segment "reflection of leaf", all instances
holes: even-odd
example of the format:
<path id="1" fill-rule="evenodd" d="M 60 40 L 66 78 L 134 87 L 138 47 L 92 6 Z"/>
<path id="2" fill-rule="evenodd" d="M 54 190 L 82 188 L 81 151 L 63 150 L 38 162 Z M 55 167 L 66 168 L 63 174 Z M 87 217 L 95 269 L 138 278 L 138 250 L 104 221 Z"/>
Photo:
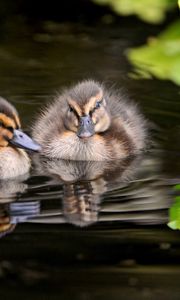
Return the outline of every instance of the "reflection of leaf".
<path id="1" fill-rule="evenodd" d="M 158 38 L 153 38 L 149 39 L 146 45 L 133 49 L 129 50 L 127 54 L 128 58 L 133 65 L 138 69 L 140 68 L 146 72 L 150 73 L 160 79 L 168 79 L 180 85 L 180 25 L 180 21 L 177 21 L 169 27 L 164 33 L 160 34 Z"/>
<path id="2" fill-rule="evenodd" d="M 176 6 L 177 4 L 177 0 L 92 0 L 95 2 L 101 5 L 110 5 L 115 12 L 121 15 L 127 16 L 128 15 L 134 14 L 138 16 L 141 19 L 147 22 L 154 23 L 158 23 L 162 22 L 165 18 L 166 11 L 167 11 Z"/>
<path id="3" fill-rule="evenodd" d="M 170 220 L 168 224 L 168 225 L 170 228 L 175 230 L 176 229 L 180 229 L 180 196 L 176 196 L 178 197 L 175 197 L 175 202 L 172 206 L 169 211 L 169 220 Z M 179 187 L 178 188 L 179 190 Z"/>

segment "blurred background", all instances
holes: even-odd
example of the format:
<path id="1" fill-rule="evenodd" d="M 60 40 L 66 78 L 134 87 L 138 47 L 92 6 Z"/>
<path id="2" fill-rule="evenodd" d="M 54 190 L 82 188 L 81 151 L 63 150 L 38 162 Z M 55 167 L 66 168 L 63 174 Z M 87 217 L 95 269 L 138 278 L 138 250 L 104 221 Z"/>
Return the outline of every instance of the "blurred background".
<path id="1" fill-rule="evenodd" d="M 160 98 L 162 89 L 165 89 L 163 97 L 171 92 L 173 96 L 174 89 L 173 84 L 179 86 L 180 82 L 179 68 L 180 64 L 180 31 L 179 10 L 177 0 L 74 0 L 64 1 L 52 0 L 51 2 L 22 0 L 0 0 L 0 89 L 1 95 L 16 103 L 21 114 L 25 115 L 25 125 L 32 120 L 32 115 L 37 108 L 63 86 L 85 78 L 93 78 L 121 86 L 127 90 L 139 103 L 143 102 L 143 109 L 152 120 L 160 107 L 147 107 L 149 102 L 144 99 L 151 93 L 149 101 L 154 97 L 155 89 Z M 164 123 L 165 120 L 160 113 L 156 121 Z M 161 82 L 162 80 L 167 81 L 169 86 Z M 146 87 L 144 92 L 141 79 Z M 177 111 L 177 107 L 172 106 L 173 111 Z"/>
<path id="2" fill-rule="evenodd" d="M 62 34 L 67 34 L 67 31 L 74 33 L 78 31 L 78 24 L 82 24 L 96 27 L 103 23 L 105 28 L 115 25 L 121 27 L 124 22 L 132 24 L 132 27 L 141 25 L 147 33 L 140 38 L 138 35 L 137 43 L 138 47 L 128 50 L 125 55 L 130 63 L 134 66 L 135 74 L 130 74 L 133 76 L 148 78 L 154 76 L 160 79 L 168 79 L 179 85 L 180 81 L 179 66 L 180 68 L 180 24 L 178 6 L 178 0 L 75 0 L 63 1 L 54 0 L 45 2 L 41 0 L 37 1 L 21 0 L 11 1 L 13 0 L 1 0 L 0 5 L 0 15 L 1 33 L 8 28 L 12 33 L 22 37 L 25 34 L 27 25 L 31 25 L 32 31 L 35 33 L 39 25 L 41 29 L 34 38 L 45 43 L 62 38 Z M 58 24 L 67 23 L 73 23 L 73 29 L 65 26 L 67 28 L 58 28 Z M 154 34 L 149 34 L 151 30 Z M 148 26 L 152 28 L 147 30 Z"/>

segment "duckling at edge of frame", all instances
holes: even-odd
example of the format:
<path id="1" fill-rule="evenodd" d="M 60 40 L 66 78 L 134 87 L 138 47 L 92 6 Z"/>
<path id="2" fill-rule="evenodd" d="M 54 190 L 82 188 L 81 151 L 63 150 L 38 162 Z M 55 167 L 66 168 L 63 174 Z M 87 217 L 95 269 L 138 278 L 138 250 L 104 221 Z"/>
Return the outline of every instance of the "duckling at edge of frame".
<path id="1" fill-rule="evenodd" d="M 93 80 L 85 80 L 70 88 L 65 90 L 51 103 L 46 107 L 33 127 L 33 137 L 42 147 L 42 154 L 49 157 L 54 158 L 74 160 L 97 161 L 120 159 L 140 153 L 145 147 L 146 129 L 146 121 L 140 113 L 136 105 L 130 101 L 119 91 L 109 90 L 102 84 Z"/>
<path id="2" fill-rule="evenodd" d="M 39 145 L 30 138 L 29 136 L 22 132 L 19 117 L 17 112 L 13 105 L 6 100 L 0 97 L 0 179 L 9 179 L 20 176 L 28 172 L 30 168 L 30 160 L 28 155 L 23 149 L 34 151 L 38 151 L 41 149 Z"/>

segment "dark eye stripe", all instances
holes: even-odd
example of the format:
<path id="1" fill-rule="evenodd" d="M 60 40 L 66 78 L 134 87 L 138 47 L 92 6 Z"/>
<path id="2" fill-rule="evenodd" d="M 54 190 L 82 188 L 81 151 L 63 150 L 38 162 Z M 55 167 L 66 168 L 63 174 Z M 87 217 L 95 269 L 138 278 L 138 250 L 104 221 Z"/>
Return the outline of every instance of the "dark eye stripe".
<path id="1" fill-rule="evenodd" d="M 1 120 L 0 123 L 0 127 L 1 127 L 8 130 L 8 131 L 13 132 L 14 128 L 11 126 L 5 126 L 5 125 Z"/>
<path id="2" fill-rule="evenodd" d="M 16 128 L 17 129 L 21 128 L 20 127 L 17 122 L 16 119 L 14 119 Z"/>
<path id="3" fill-rule="evenodd" d="M 0 121 L 0 126 L 4 128 L 6 128 L 6 127 L 2 121 Z"/>
<path id="4" fill-rule="evenodd" d="M 13 130 L 15 129 L 11 126 L 9 126 L 5 128 L 11 132 L 15 131 Z"/>
<path id="5" fill-rule="evenodd" d="M 79 116 L 75 109 L 69 105 L 69 112 L 73 113 L 79 120 Z"/>

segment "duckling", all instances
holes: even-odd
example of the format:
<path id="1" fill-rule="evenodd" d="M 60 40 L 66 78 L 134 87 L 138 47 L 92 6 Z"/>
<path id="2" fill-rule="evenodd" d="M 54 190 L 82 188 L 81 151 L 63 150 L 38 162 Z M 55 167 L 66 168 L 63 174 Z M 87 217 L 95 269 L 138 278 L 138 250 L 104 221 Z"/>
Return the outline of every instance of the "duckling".
<path id="1" fill-rule="evenodd" d="M 33 137 L 42 147 L 42 154 L 49 157 L 69 160 L 100 161 L 119 159 L 125 158 L 131 155 L 139 154 L 145 146 L 146 128 L 146 123 L 143 117 L 140 113 L 136 105 L 132 103 L 118 91 L 109 90 L 102 84 L 93 80 L 85 80 L 63 91 L 43 112 L 35 124 L 33 131 Z"/>
<path id="2" fill-rule="evenodd" d="M 27 149 L 34 151 L 40 151 L 40 146 L 35 142 L 27 135 L 20 130 L 21 126 L 18 114 L 15 108 L 9 102 L 4 99 L 0 97 L 0 179 L 8 179 L 22 175 L 28 172 L 30 168 L 30 160 L 28 156 L 24 150 L 19 148 Z"/>

